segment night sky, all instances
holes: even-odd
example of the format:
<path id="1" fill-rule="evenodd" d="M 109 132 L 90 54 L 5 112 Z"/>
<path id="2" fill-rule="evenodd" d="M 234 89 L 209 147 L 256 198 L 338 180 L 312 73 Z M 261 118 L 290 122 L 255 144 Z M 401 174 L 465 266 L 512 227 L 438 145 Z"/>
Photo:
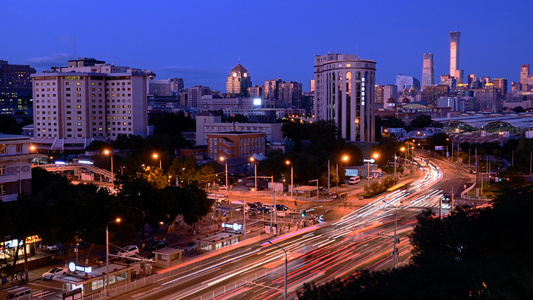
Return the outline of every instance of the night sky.
<path id="1" fill-rule="evenodd" d="M 253 85 L 264 84 L 265 80 L 275 78 L 302 83 L 304 91 L 309 91 L 309 80 L 313 78 L 314 55 L 332 52 L 358 55 L 377 62 L 377 84 L 393 84 L 397 74 L 411 75 L 421 80 L 423 53 L 434 53 L 436 83 L 440 83 L 440 75 L 449 73 L 449 31 L 461 31 L 460 68 L 464 70 L 465 78 L 470 74 L 507 78 L 509 82 L 519 80 L 520 64 L 533 64 L 532 12 L 533 0 L 483 1 L 472 0 L 464 1 L 401 1 L 397 0 L 361 1 L 357 0 L 335 1 L 252 0 L 242 1 L 221 0 L 127 1 L 34 1 L 2 0 L 0 4 L 2 33 L 1 38 L 0 58 L 14 64 L 30 64 L 40 72 L 54 66 L 67 66 L 67 60 L 77 57 L 91 57 L 119 65 L 151 70 L 157 74 L 157 79 L 176 77 L 184 78 L 185 86 L 203 85 L 224 92 L 226 79 L 230 71 L 239 61 L 250 72 Z"/>

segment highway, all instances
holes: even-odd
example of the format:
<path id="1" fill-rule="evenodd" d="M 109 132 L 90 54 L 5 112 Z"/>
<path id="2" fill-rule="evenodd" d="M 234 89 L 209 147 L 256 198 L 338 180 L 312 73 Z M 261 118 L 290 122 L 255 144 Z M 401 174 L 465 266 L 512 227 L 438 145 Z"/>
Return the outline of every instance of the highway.
<path id="1" fill-rule="evenodd" d="M 443 189 L 451 186 L 445 180 L 458 179 L 459 168 L 445 179 L 442 170 L 437 165 L 444 165 L 448 170 L 455 165 L 444 162 L 417 158 L 418 167 L 423 173 L 423 177 L 413 183 L 406 189 L 396 191 L 372 200 L 366 205 L 347 214 L 339 220 L 324 222 L 281 237 L 273 238 L 272 242 L 286 250 L 288 254 L 287 287 L 288 299 L 298 298 L 296 292 L 307 282 L 322 283 L 335 278 L 343 278 L 359 269 L 380 270 L 393 267 L 393 250 L 395 213 L 397 209 L 397 232 L 400 242 L 397 247 L 398 259 L 400 264 L 408 262 L 411 248 L 407 237 L 416 221 L 415 216 L 425 209 L 433 209 L 438 215 Z M 174 278 L 165 279 L 155 285 L 139 290 L 129 295 L 123 295 L 122 299 L 280 299 L 284 292 L 285 256 L 282 250 L 267 243 L 247 247 L 230 257 L 202 268 L 192 270 L 186 274 L 181 274 Z M 449 213 L 449 208 L 443 208 L 443 214 Z M 359 201 L 354 198 L 347 201 Z"/>

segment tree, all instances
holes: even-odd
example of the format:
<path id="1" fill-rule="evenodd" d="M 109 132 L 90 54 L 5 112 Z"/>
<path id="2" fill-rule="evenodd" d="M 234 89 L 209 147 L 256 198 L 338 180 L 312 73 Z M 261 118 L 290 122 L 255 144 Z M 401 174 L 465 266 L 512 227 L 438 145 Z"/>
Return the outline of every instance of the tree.
<path id="1" fill-rule="evenodd" d="M 427 115 L 419 115 L 410 123 L 411 127 L 416 128 L 422 128 L 430 126 L 432 121 L 431 118 L 431 116 Z"/>

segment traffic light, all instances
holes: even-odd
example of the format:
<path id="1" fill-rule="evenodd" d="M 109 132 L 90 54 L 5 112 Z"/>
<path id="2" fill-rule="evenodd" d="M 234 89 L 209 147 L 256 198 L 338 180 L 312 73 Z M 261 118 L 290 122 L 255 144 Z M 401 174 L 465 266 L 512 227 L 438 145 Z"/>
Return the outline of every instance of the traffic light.
<path id="1" fill-rule="evenodd" d="M 306 210 L 303 210 L 302 213 L 302 217 L 305 217 L 306 215 Z"/>

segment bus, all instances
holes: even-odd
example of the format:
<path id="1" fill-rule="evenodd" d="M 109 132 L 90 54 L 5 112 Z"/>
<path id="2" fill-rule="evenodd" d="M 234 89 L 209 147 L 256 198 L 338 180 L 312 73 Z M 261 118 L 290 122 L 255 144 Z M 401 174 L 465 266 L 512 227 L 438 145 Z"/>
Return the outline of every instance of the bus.
<path id="1" fill-rule="evenodd" d="M 387 189 L 387 192 L 392 192 L 400 190 L 405 190 L 407 189 L 409 184 L 405 183 L 399 183 L 401 184 L 397 184 Z"/>
<path id="2" fill-rule="evenodd" d="M 212 200 L 214 201 L 216 205 L 224 204 L 228 204 L 229 203 L 229 199 L 227 196 L 227 195 L 220 193 L 211 193 L 213 194 L 208 194 L 207 199 Z"/>

